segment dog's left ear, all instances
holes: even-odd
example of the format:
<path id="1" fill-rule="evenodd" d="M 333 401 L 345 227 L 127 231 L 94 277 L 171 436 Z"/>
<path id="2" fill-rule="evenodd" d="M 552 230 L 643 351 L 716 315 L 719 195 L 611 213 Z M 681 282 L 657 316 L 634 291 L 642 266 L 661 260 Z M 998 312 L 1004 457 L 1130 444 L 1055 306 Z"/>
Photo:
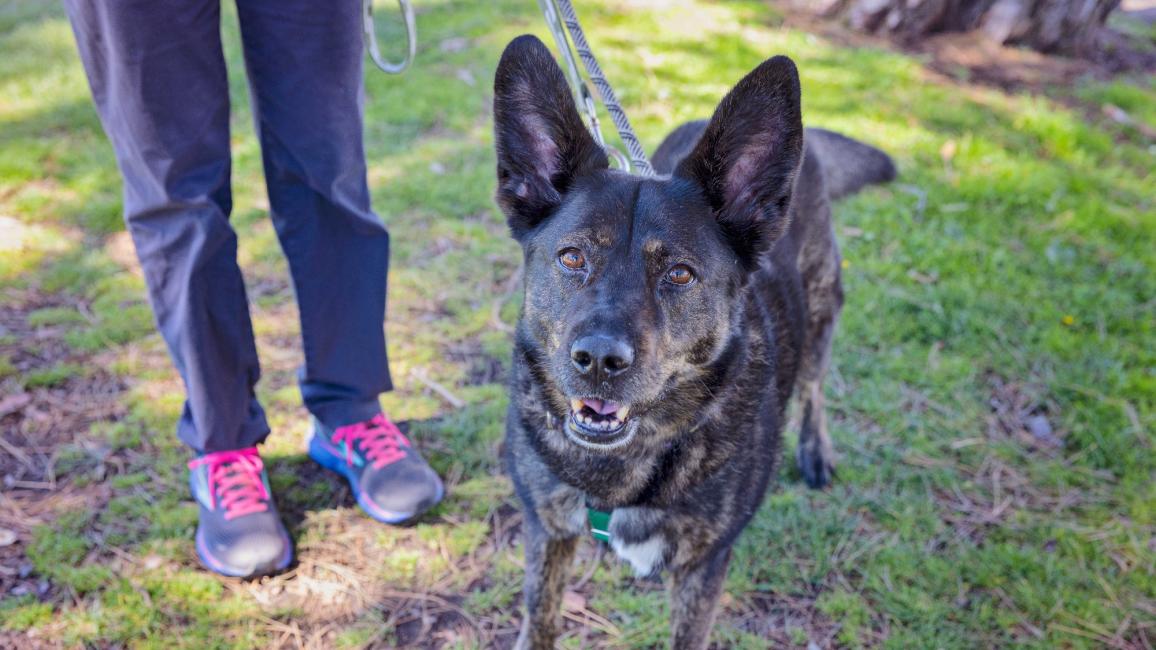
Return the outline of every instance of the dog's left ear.
<path id="1" fill-rule="evenodd" d="M 696 147 L 675 170 L 673 175 L 691 180 L 701 186 L 726 236 L 747 268 L 755 268 L 760 253 L 769 249 L 786 230 L 793 182 L 802 159 L 803 139 L 800 84 L 796 67 L 788 57 L 776 56 L 766 61 L 740 81 L 720 103 Z"/>
<path id="2" fill-rule="evenodd" d="M 524 35 L 513 40 L 504 51 L 496 71 L 494 109 L 498 186 L 496 200 L 507 216 L 512 235 L 519 240 L 544 220 L 562 202 L 562 196 L 579 176 L 609 167 L 606 153 L 593 139 L 576 110 L 573 97 L 561 70 L 544 44 L 534 36 Z"/>

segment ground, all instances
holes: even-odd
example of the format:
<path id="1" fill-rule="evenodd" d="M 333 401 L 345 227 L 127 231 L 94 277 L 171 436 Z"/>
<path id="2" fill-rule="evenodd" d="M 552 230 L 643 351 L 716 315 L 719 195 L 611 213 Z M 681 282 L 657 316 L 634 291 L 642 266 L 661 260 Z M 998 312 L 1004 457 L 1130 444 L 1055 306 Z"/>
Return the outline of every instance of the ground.
<path id="1" fill-rule="evenodd" d="M 815 29 L 771 3 L 595 0 L 577 3 L 592 43 L 648 148 L 680 121 L 706 116 L 729 86 L 769 54 L 788 53 L 802 70 L 805 122 L 850 133 L 890 151 L 902 169 L 899 181 L 849 200 L 836 210 L 848 296 L 827 393 L 840 469 L 831 489 L 810 492 L 787 462 L 768 501 L 738 544 L 715 636 L 716 647 L 1153 647 L 1156 643 L 1156 156 L 1156 78 L 1143 72 L 1107 78 L 1092 68 L 996 84 L 950 52 L 901 52 L 881 42 Z M 449 498 L 416 527 L 387 529 L 363 517 L 340 482 L 304 458 L 302 440 L 307 421 L 292 377 L 300 358 L 295 307 L 264 195 L 233 11 L 227 5 L 224 30 L 232 83 L 237 231 L 264 371 L 259 391 L 275 430 L 265 449 L 276 494 L 297 543 L 299 563 L 284 575 L 250 582 L 221 578 L 198 569 L 191 542 L 196 517 L 173 424 L 181 406 L 181 386 L 152 327 L 142 281 L 121 222 L 118 174 L 89 99 L 66 20 L 57 4 L 16 0 L 0 7 L 0 620 L 0 647 L 509 647 L 520 618 L 520 516 L 498 462 L 511 329 L 520 302 L 519 253 L 492 201 L 491 79 L 499 53 L 509 38 L 528 31 L 548 39 L 533 2 L 417 2 L 420 47 L 415 69 L 400 78 L 367 71 L 367 145 L 374 202 L 394 240 L 387 332 L 398 390 L 384 399 L 448 482 Z M 668 616 L 660 583 L 640 580 L 590 542 L 584 546 L 566 604 L 564 647 L 645 648 L 663 643 Z M 399 35 L 395 20 L 381 14 L 386 37 Z M 1133 25 L 1137 38 L 1153 40 L 1151 28 Z"/>

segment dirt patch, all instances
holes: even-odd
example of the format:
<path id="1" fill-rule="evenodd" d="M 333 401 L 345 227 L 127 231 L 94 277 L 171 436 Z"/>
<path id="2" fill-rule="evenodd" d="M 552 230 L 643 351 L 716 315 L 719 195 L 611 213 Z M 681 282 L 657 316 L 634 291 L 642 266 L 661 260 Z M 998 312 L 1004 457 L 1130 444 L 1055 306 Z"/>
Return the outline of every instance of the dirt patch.
<path id="1" fill-rule="evenodd" d="M 1046 389 L 1039 384 L 1009 380 L 992 373 L 987 380 L 991 391 L 988 403 L 991 409 L 988 419 L 988 434 L 994 438 L 1012 438 L 1028 449 L 1047 452 L 1060 449 L 1064 446 L 1063 432 L 1056 429 L 1054 424 L 1058 415 L 1058 405 L 1046 397 Z"/>
<path id="2" fill-rule="evenodd" d="M 502 360 L 486 353 L 475 339 L 451 346 L 446 351 L 446 359 L 465 368 L 466 375 L 462 383 L 468 386 L 480 385 L 505 382 L 506 371 Z"/>
<path id="3" fill-rule="evenodd" d="M 995 86 L 1008 91 L 1013 91 L 1025 88 L 1040 91 L 1049 86 L 1067 82 L 1096 71 L 1096 65 L 1090 61 L 1045 55 L 1031 50 L 1001 46 L 976 33 L 952 33 L 933 36 L 913 46 L 913 50 L 929 57 L 929 67 L 945 75 L 984 85 Z"/>
<path id="4" fill-rule="evenodd" d="M 841 626 L 822 615 L 816 607 L 814 598 L 757 593 L 749 595 L 743 607 L 727 606 L 724 613 L 737 628 L 767 640 L 769 647 L 796 647 L 802 635 L 806 637 L 809 648 L 813 644 L 821 648 L 837 647 L 836 637 Z M 714 648 L 722 648 L 715 643 Z"/>
<path id="5" fill-rule="evenodd" d="M 788 11 L 784 7 L 785 25 L 814 33 L 842 46 L 887 48 L 891 47 L 922 56 L 930 69 L 949 77 L 972 83 L 997 87 L 1010 92 L 1019 91 L 1042 92 L 1055 87 L 1064 87 L 1080 77 L 1088 76 L 1103 79 L 1126 73 L 1156 73 L 1156 43 L 1144 36 L 1113 28 L 1106 28 L 1100 36 L 1100 46 L 1086 58 L 1075 58 L 1047 55 L 1028 49 L 999 45 L 974 32 L 936 34 L 917 41 L 905 42 L 853 31 L 834 20 L 828 20 L 803 11 Z M 1149 10 L 1121 12 L 1116 22 L 1124 28 L 1147 18 Z"/>
<path id="6" fill-rule="evenodd" d="M 106 463 L 114 462 L 107 448 L 86 436 L 93 423 L 114 421 L 124 414 L 119 398 L 126 386 L 102 369 L 91 357 L 73 354 L 61 340 L 62 328 L 54 325 L 29 326 L 27 313 L 46 308 L 78 308 L 64 299 L 35 293 L 10 291 L 0 308 L 0 356 L 12 366 L 10 374 L 0 380 L 0 493 L 0 595 L 9 596 L 35 595 L 42 600 L 52 599 L 52 584 L 34 577 L 25 551 L 35 527 L 53 521 L 60 511 L 79 509 L 98 511 L 109 499 L 108 487 L 101 481 L 106 471 Z M 79 488 L 66 475 L 85 474 L 96 479 Z M 35 376 L 45 385 L 28 385 Z"/>

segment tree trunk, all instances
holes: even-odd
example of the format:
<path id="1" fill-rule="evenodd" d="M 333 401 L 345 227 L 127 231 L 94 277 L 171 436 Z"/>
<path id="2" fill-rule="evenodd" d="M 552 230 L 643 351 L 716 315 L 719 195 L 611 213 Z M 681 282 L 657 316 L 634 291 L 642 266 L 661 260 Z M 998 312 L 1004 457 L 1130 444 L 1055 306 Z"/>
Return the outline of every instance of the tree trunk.
<path id="1" fill-rule="evenodd" d="M 1097 37 L 1111 11 L 1120 4 L 1120 0 L 795 0 L 795 4 L 810 8 L 826 15 L 844 17 L 854 29 L 876 33 L 887 33 L 905 40 L 916 40 L 934 33 L 979 30 L 994 41 L 1003 44 L 1028 46 L 1039 51 L 1072 54 L 1086 54 L 1095 47 Z"/>

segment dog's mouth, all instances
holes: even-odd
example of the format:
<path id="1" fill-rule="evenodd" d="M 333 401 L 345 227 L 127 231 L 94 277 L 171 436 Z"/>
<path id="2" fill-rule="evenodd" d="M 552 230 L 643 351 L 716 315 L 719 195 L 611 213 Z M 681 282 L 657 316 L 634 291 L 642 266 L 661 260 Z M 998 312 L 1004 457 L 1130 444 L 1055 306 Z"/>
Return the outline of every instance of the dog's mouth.
<path id="1" fill-rule="evenodd" d="M 622 440 L 627 429 L 630 407 L 613 401 L 593 398 L 576 398 L 569 401 L 571 409 L 568 425 L 569 432 L 580 437 L 582 442 L 591 445 L 612 445 Z"/>

